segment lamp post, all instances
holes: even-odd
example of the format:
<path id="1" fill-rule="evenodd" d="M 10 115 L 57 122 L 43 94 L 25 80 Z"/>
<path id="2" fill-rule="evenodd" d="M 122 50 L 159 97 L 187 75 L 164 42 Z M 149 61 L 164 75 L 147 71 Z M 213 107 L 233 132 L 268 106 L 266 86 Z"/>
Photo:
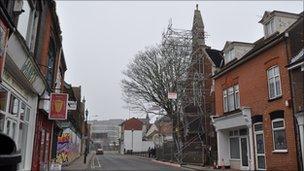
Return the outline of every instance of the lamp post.
<path id="1" fill-rule="evenodd" d="M 89 147 L 87 146 L 89 146 L 88 139 L 88 126 L 87 122 L 88 118 L 88 112 L 89 114 L 88 109 L 86 109 L 85 114 L 85 146 L 84 159 L 84 163 L 86 163 L 86 159 L 89 151 Z"/>
<path id="2" fill-rule="evenodd" d="M 133 156 L 133 145 L 134 141 L 133 143 L 133 137 L 134 129 L 132 129 L 132 149 L 131 153 Z"/>

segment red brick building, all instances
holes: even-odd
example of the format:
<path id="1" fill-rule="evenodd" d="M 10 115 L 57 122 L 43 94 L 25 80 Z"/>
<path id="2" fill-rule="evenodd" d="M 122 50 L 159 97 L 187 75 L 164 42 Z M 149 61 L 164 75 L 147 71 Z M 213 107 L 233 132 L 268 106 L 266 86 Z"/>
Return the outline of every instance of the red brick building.
<path id="1" fill-rule="evenodd" d="M 34 153 L 32 161 L 32 170 L 42 170 L 49 168 L 51 159 L 55 160 L 56 156 L 57 138 L 62 130 L 62 129 L 55 121 L 48 119 L 49 109 L 49 102 L 50 94 L 54 92 L 62 92 L 64 85 L 64 75 L 66 70 L 67 70 L 61 43 L 61 32 L 57 14 L 56 13 L 56 3 L 52 0 L 37 2 L 38 9 L 40 12 L 39 18 L 39 22 L 37 34 L 37 42 L 35 59 L 39 65 L 41 71 L 44 76 L 45 80 L 47 84 L 47 88 L 43 95 L 40 97 L 36 120 L 36 125 L 34 143 L 35 148 L 33 152 Z"/>
<path id="2" fill-rule="evenodd" d="M 298 170 L 297 157 L 297 151 L 294 119 L 291 102 L 292 98 L 290 84 L 289 73 L 286 67 L 288 65 L 289 57 L 287 45 L 289 27 L 290 28 L 298 19 L 300 15 L 278 11 L 271 12 L 266 12 L 260 22 L 264 27 L 265 36 L 253 43 L 233 42 L 227 42 L 223 50 L 223 56 L 225 63 L 223 67 L 216 71 L 213 77 L 215 81 L 216 116 L 213 116 L 213 123 L 217 132 L 218 162 L 219 166 L 228 166 L 232 168 L 246 170 Z"/>

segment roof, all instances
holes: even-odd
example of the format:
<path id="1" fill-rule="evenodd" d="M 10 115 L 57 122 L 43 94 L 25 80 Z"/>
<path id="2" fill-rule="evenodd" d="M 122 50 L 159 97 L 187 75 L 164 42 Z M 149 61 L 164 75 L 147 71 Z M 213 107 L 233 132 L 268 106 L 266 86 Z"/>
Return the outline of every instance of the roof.
<path id="1" fill-rule="evenodd" d="M 78 101 L 81 101 L 81 86 L 77 87 L 72 87 L 73 91 L 75 96 Z"/>
<path id="2" fill-rule="evenodd" d="M 299 14 L 282 11 L 274 10 L 273 11 L 269 12 L 271 11 L 265 11 L 262 18 L 259 22 L 260 23 L 264 23 L 268 21 L 268 19 L 269 19 L 275 15 L 279 15 L 283 16 L 282 15 L 286 17 L 290 17 L 295 18 L 299 16 Z"/>
<path id="3" fill-rule="evenodd" d="M 67 82 L 64 82 L 64 86 L 66 90 L 66 94 L 67 92 L 69 95 L 69 99 L 76 99 L 73 89 L 70 83 L 69 85 Z"/>
<path id="4" fill-rule="evenodd" d="M 215 65 L 217 67 L 221 67 L 224 63 L 223 58 L 224 60 L 222 51 L 218 51 L 220 50 L 206 48 L 206 51 L 208 55 L 211 59 Z"/>
<path id="5" fill-rule="evenodd" d="M 284 32 L 280 34 L 277 32 L 265 39 L 264 37 L 261 38 L 252 44 L 254 44 L 254 47 L 241 58 L 238 60 L 234 60 L 228 63 L 228 65 L 224 65 L 219 72 L 216 73 L 211 77 L 216 78 L 227 72 L 229 70 L 241 64 L 246 61 L 250 58 L 254 57 L 262 51 L 263 51 L 270 47 L 277 42 L 278 42 L 285 36 L 284 33 Z"/>
<path id="6" fill-rule="evenodd" d="M 122 123 L 121 124 L 124 130 L 142 130 L 143 124 L 143 122 L 138 119 L 133 117 L 134 118 L 131 118 L 127 120 Z"/>
<path id="7" fill-rule="evenodd" d="M 224 51 L 229 47 L 227 46 L 234 45 L 248 45 L 252 46 L 254 44 L 252 43 L 247 42 L 233 41 L 226 41 L 226 42 L 222 51 Z"/>
<path id="8" fill-rule="evenodd" d="M 292 69 L 297 67 L 301 65 L 302 63 L 303 65 L 304 59 L 304 47 L 298 54 L 291 59 L 290 63 L 287 67 L 289 68 L 287 69 Z"/>

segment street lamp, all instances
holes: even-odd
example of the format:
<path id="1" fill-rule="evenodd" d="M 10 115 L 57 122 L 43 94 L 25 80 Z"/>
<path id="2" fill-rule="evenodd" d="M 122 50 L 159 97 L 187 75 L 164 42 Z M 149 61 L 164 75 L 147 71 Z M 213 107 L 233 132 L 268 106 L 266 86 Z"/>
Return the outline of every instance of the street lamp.
<path id="1" fill-rule="evenodd" d="M 88 139 L 89 141 L 88 136 L 88 126 L 87 122 L 88 118 L 88 112 L 89 114 L 88 109 L 86 109 L 85 114 L 85 146 L 84 159 L 84 163 L 86 163 L 86 159 L 89 152 L 89 146 Z M 85 101 L 84 99 L 83 101 Z"/>
<path id="2" fill-rule="evenodd" d="M 132 129 L 132 149 L 131 153 L 133 156 L 133 145 L 134 141 L 133 143 L 133 137 L 134 129 Z"/>

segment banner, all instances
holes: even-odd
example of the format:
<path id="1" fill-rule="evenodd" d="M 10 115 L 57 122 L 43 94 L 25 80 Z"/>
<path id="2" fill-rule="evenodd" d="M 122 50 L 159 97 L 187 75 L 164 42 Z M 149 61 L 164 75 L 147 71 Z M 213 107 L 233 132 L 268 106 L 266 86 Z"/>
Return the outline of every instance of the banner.
<path id="1" fill-rule="evenodd" d="M 64 93 L 51 93 L 50 100 L 50 106 L 49 119 L 52 120 L 66 120 L 67 118 L 67 112 L 68 106 L 67 108 L 68 98 L 68 94 Z"/>

